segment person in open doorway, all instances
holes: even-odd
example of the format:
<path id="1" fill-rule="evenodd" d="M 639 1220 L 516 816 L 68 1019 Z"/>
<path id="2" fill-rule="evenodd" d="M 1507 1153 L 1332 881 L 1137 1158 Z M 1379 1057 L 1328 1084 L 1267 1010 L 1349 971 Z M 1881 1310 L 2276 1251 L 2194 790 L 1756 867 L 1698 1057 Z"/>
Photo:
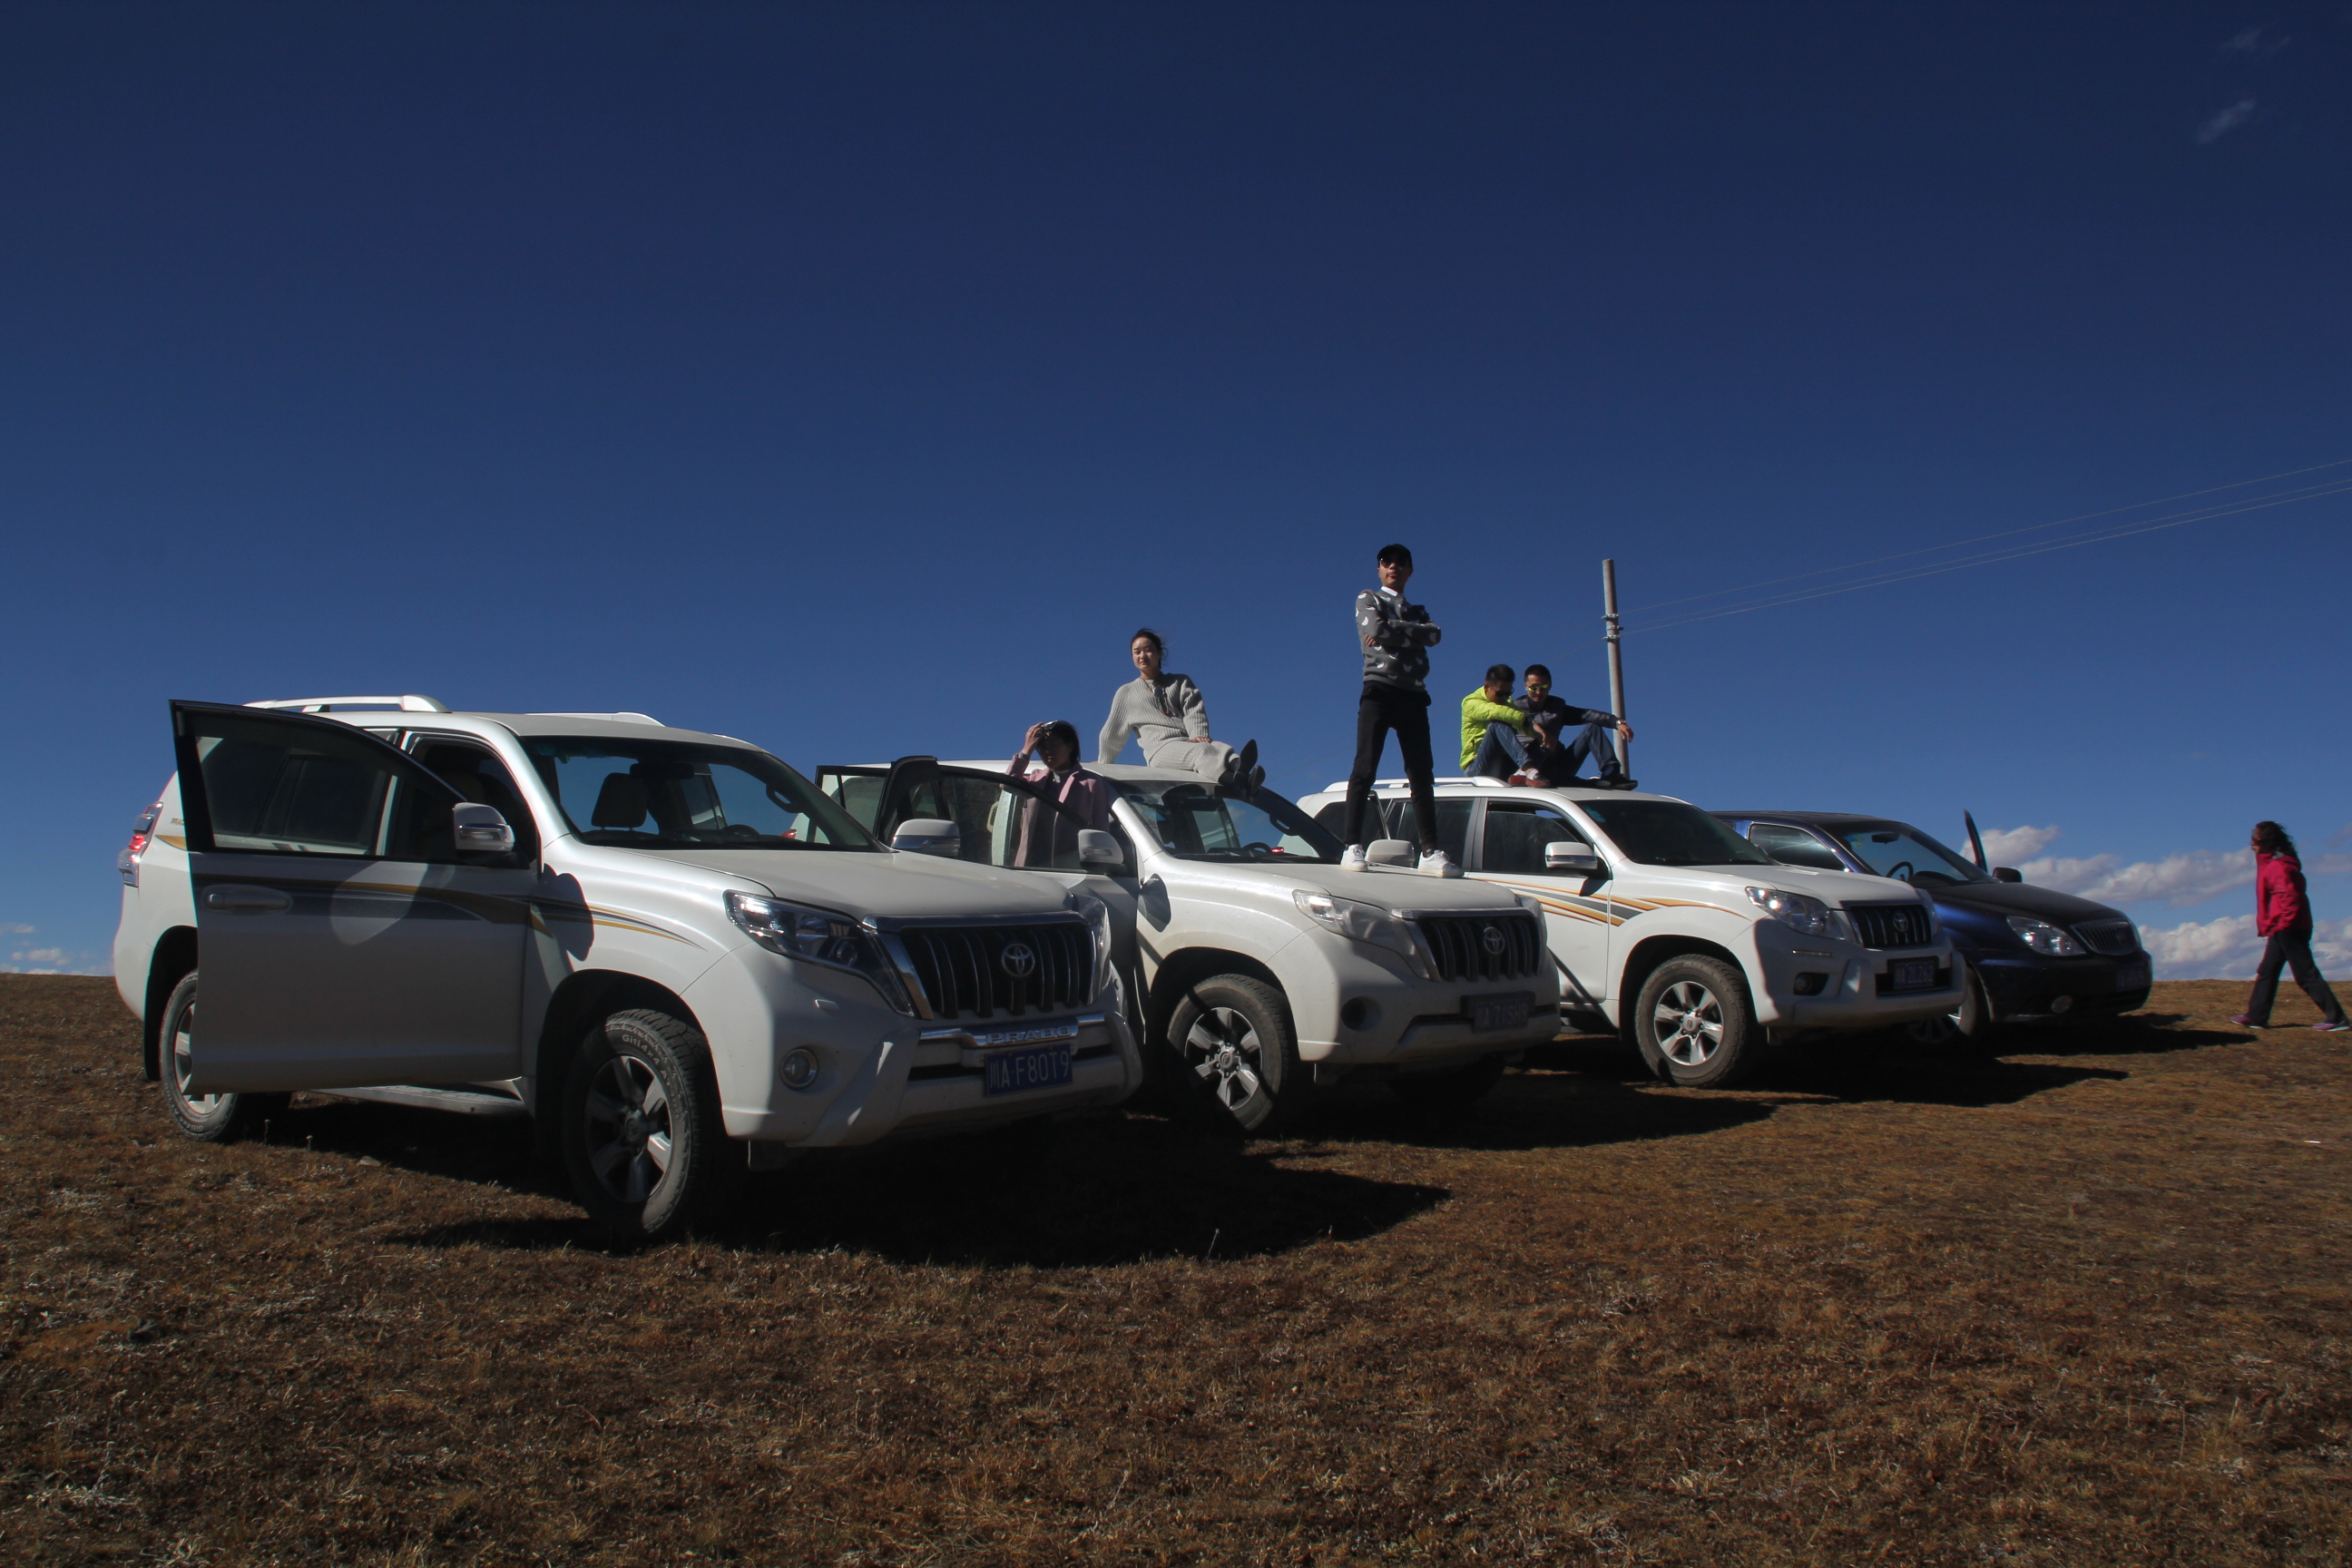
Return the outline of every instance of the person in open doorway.
<path id="1" fill-rule="evenodd" d="M 1379 586 L 1357 595 L 1354 623 L 1363 658 L 1363 686 L 1359 706 L 1356 752 L 1346 796 L 1342 870 L 1362 871 L 1367 862 L 1364 818 L 1387 736 L 1393 730 L 1407 777 L 1421 849 L 1420 870 L 1441 877 L 1460 877 L 1461 869 L 1439 846 L 1433 789 L 1433 769 L 1428 718 L 1428 650 L 1441 640 L 1442 629 L 1431 621 L 1424 607 L 1407 602 L 1402 594 L 1414 570 L 1411 551 L 1402 543 L 1382 546 L 1376 560 Z"/>
<path id="2" fill-rule="evenodd" d="M 1577 772 L 1588 758 L 1593 763 L 1601 787 L 1632 790 L 1638 782 L 1625 776 L 1618 750 L 1610 734 L 1629 744 L 1634 734 L 1628 724 L 1615 713 L 1570 705 L 1551 694 L 1552 678 L 1547 665 L 1530 663 L 1525 670 L 1525 691 L 1513 700 L 1513 706 L 1532 719 L 1547 713 L 1552 717 L 1555 729 L 1571 756 L 1570 773 Z"/>
<path id="3" fill-rule="evenodd" d="M 1111 831 L 1113 790 L 1108 781 L 1079 765 L 1079 737 L 1073 723 L 1058 720 L 1032 725 L 1007 769 L 1008 775 L 1037 785 L 1066 809 L 1057 813 L 1037 797 L 1024 801 L 1011 864 L 1018 867 L 1077 868 L 1076 834 L 1084 828 Z"/>
<path id="4" fill-rule="evenodd" d="M 2245 1013 L 2231 1016 L 2231 1023 L 2254 1028 L 2267 1028 L 2281 972 L 2290 968 L 2297 984 L 2320 1009 L 2323 1020 L 2313 1027 L 2323 1032 L 2343 1032 L 2352 1028 L 2336 996 L 2319 972 L 2311 951 L 2313 921 L 2304 876 L 2293 840 L 2279 824 L 2265 820 L 2254 826 L 2250 842 L 2257 863 L 2256 932 L 2267 939 Z"/>
<path id="5" fill-rule="evenodd" d="M 1144 626 L 1130 637 L 1130 656 L 1139 677 L 1115 689 L 1110 710 L 1098 739 L 1097 763 L 1115 763 L 1131 737 L 1140 744 L 1147 765 L 1191 772 L 1219 785 L 1249 793 L 1264 781 L 1265 772 L 1257 763 L 1257 743 L 1253 738 L 1238 750 L 1213 739 L 1204 700 L 1196 684 L 1185 674 L 1163 671 L 1164 644 L 1159 632 Z"/>

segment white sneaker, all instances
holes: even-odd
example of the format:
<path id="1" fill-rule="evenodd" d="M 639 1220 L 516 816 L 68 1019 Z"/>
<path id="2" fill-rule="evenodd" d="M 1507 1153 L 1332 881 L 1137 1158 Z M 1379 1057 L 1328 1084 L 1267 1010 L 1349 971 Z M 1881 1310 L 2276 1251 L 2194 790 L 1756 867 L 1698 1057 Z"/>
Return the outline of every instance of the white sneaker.
<path id="1" fill-rule="evenodd" d="M 1366 851 L 1362 845 L 1349 845 L 1345 849 L 1339 862 L 1339 870 L 1363 872 L 1367 868 Z"/>
<path id="2" fill-rule="evenodd" d="M 1419 860 L 1418 868 L 1423 874 L 1444 878 L 1460 878 L 1463 874 L 1462 870 L 1443 849 L 1425 852 Z"/>

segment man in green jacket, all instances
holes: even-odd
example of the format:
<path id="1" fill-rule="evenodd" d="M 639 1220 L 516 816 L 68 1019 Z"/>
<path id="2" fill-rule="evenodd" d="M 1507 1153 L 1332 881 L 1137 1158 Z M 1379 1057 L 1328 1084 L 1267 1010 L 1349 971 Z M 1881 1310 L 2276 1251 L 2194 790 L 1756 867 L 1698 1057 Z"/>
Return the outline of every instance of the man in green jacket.
<path id="1" fill-rule="evenodd" d="M 1462 734 L 1461 767 L 1465 776 L 1508 777 L 1525 760 L 1529 727 L 1528 713 L 1508 702 L 1516 673 L 1508 665 L 1496 664 L 1488 668 L 1483 687 L 1465 696 L 1461 703 Z"/>

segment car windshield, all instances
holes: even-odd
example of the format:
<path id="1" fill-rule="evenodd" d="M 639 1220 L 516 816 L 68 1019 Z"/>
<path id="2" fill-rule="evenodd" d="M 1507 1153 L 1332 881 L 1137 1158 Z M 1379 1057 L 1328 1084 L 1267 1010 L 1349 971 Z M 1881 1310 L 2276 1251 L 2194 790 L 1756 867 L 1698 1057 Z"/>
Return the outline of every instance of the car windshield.
<path id="1" fill-rule="evenodd" d="M 1770 858 L 1708 813 L 1684 803 L 1656 800 L 1606 800 L 1580 799 L 1577 803 L 1623 855 L 1640 864 L 1674 867 L 1774 864 Z"/>
<path id="2" fill-rule="evenodd" d="M 1250 795 L 1192 783 L 1120 782 L 1117 785 L 1122 796 L 1137 809 L 1161 848 L 1181 858 L 1220 861 L 1336 864 L 1343 849 L 1339 841 L 1293 804 L 1262 788 Z"/>
<path id="3" fill-rule="evenodd" d="M 753 748 L 650 740 L 525 736 L 523 746 L 577 838 L 589 844 L 637 848 L 876 849 L 873 838 L 814 784 L 777 759 Z"/>
<path id="4" fill-rule="evenodd" d="M 1874 872 L 1930 889 L 1993 880 L 1973 864 L 1916 828 L 1899 823 L 1885 822 L 1839 831 L 1840 840 Z"/>

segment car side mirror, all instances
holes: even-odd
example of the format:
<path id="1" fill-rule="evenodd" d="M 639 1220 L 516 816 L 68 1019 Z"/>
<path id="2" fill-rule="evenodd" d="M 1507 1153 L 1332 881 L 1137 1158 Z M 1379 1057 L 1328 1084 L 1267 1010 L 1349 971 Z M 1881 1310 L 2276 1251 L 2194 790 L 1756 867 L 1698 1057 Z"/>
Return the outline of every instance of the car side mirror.
<path id="1" fill-rule="evenodd" d="M 1544 852 L 1544 860 L 1547 870 L 1590 874 L 1599 871 L 1601 863 L 1597 854 L 1589 845 L 1564 841 L 1556 841 L 1546 845 Z"/>
<path id="2" fill-rule="evenodd" d="M 960 857 L 960 830 L 954 823 L 944 819 L 909 818 L 900 823 L 895 830 L 891 841 L 891 847 L 896 850 L 955 858 Z"/>
<path id="3" fill-rule="evenodd" d="M 2000 882 L 2015 884 L 2023 882 L 2023 879 L 2018 870 L 2012 868 L 2001 867 L 1994 867 L 1991 873 L 1994 879 Z"/>
<path id="4" fill-rule="evenodd" d="M 516 839 L 512 828 L 494 806 L 463 801 L 451 807 L 455 846 L 458 851 L 470 854 L 508 854 L 516 849 Z"/>
<path id="5" fill-rule="evenodd" d="M 1367 847 L 1366 858 L 1369 865 L 1412 868 L 1417 864 L 1418 847 L 1412 840 L 1385 838 L 1373 841 Z"/>
<path id="6" fill-rule="evenodd" d="M 1101 829 L 1079 829 L 1076 840 L 1077 858 L 1083 867 L 1118 866 L 1124 864 L 1125 857 L 1118 838 L 1113 835 Z"/>

